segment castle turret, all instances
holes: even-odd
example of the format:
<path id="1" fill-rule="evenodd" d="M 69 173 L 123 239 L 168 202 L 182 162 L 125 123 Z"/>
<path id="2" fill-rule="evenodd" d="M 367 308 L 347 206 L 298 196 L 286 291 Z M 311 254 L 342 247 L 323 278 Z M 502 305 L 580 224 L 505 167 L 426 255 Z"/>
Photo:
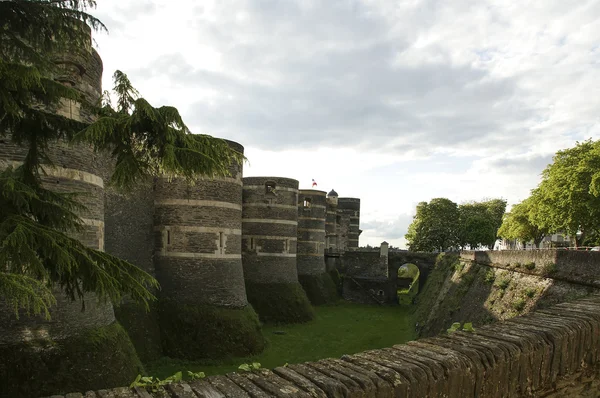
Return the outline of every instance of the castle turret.
<path id="1" fill-rule="evenodd" d="M 248 299 L 263 321 L 285 322 L 303 322 L 313 318 L 313 311 L 304 291 L 298 282 L 297 264 L 296 266 L 298 213 L 297 209 L 298 181 L 293 179 L 277 177 L 248 177 L 243 179 L 242 251 L 243 258 L 244 274 Z"/>
<path id="2" fill-rule="evenodd" d="M 298 244 L 297 265 L 299 280 L 313 304 L 322 304 L 334 300 L 336 296 L 335 286 L 326 271 L 324 254 L 326 239 L 326 231 L 325 227 L 327 208 L 327 200 L 325 191 L 307 190 L 299 190 L 297 207 L 298 215 Z"/>
<path id="3" fill-rule="evenodd" d="M 326 230 L 326 241 L 325 248 L 327 252 L 338 252 L 338 238 L 336 224 L 337 226 L 337 215 L 338 199 L 338 195 L 336 191 L 332 189 L 327 195 L 326 222 L 325 228 Z"/>
<path id="4" fill-rule="evenodd" d="M 359 248 L 359 236 L 362 231 L 359 229 L 360 213 L 360 198 L 339 198 L 338 201 L 339 229 L 340 249 L 344 251 Z"/>
<path id="5" fill-rule="evenodd" d="M 108 302 L 99 302 L 94 294 L 88 292 L 84 297 L 84 309 L 81 302 L 69 300 L 59 286 L 53 288 L 57 303 L 50 309 L 50 320 L 40 316 L 29 316 L 23 312 L 17 320 L 13 308 L 9 308 L 0 300 L 0 381 L 0 396 L 14 397 L 51 395 L 55 393 L 113 387 L 130 383 L 140 370 L 141 365 L 127 334 L 115 320 L 112 304 Z M 104 186 L 102 166 L 92 148 L 87 145 L 70 145 L 65 142 L 51 142 L 46 152 L 53 166 L 43 164 L 42 184 L 45 188 L 62 193 L 83 193 L 76 198 L 86 207 L 79 214 L 84 224 L 84 229 L 73 235 L 85 245 L 98 250 L 104 250 Z M 96 102 L 101 96 L 102 61 L 96 51 L 91 49 L 91 37 L 86 47 L 54 58 L 60 69 L 57 80 L 78 90 L 87 102 Z M 27 153 L 27 148 L 14 145 L 8 135 L 0 138 L 0 168 L 21 165 Z M 78 121 L 91 122 L 95 116 L 78 102 L 63 100 L 53 112 Z"/>
<path id="6" fill-rule="evenodd" d="M 197 180 L 193 186 L 181 180 L 157 179 L 155 187 L 155 221 L 156 239 L 155 266 L 157 278 L 161 286 L 161 292 L 159 317 L 165 354 L 174 357 L 192 359 L 252 355 L 262 350 L 264 343 L 256 315 L 248 304 L 245 291 L 241 251 L 242 219 L 242 164 L 232 164 L 230 168 L 231 177 Z M 229 142 L 231 147 L 243 154 L 243 148 L 239 143 Z"/>

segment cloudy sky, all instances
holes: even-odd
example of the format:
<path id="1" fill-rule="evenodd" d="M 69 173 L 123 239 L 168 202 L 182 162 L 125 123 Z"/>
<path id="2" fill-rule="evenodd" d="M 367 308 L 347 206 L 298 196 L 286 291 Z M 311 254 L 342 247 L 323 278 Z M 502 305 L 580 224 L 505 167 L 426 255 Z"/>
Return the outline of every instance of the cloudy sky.
<path id="1" fill-rule="evenodd" d="M 525 198 L 556 150 L 574 145 L 577 140 L 600 137 L 600 0 L 532 0 L 527 2 L 506 0 L 160 0 L 100 0 L 95 14 L 103 20 L 110 32 L 94 35 L 104 63 L 104 88 L 112 87 L 111 74 L 118 68 L 127 74 L 144 97 L 156 105 L 176 105 L 192 130 L 243 143 L 249 162 L 245 167 L 244 176 L 276 175 L 299 179 L 301 188 L 309 188 L 313 177 L 321 190 L 335 189 L 341 196 L 361 197 L 361 245 L 377 245 L 384 240 L 401 247 L 417 203 L 442 196 L 458 202 L 501 196 L 513 204 Z"/>

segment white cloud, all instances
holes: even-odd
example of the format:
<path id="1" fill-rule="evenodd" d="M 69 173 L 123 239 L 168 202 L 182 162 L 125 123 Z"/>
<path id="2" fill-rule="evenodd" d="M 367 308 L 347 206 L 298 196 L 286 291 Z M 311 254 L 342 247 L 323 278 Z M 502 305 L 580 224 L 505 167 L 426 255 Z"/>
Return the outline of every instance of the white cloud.
<path id="1" fill-rule="evenodd" d="M 511 204 L 524 198 L 538 182 L 540 173 L 556 150 L 574 145 L 576 140 L 600 137 L 600 99 L 596 92 L 600 82 L 600 2 L 592 0 L 569 2 L 555 0 L 515 1 L 358 0 L 304 1 L 255 0 L 171 1 L 129 1 L 103 0 L 96 13 L 107 25 L 112 34 L 96 36 L 105 67 L 104 82 L 107 89 L 114 69 L 126 71 L 138 89 L 153 102 L 177 105 L 192 130 L 235 140 L 245 145 L 250 162 L 245 175 L 276 174 L 299 179 L 305 187 L 313 177 L 319 182 L 319 188 L 361 198 L 363 233 L 360 244 L 379 244 L 382 239 L 399 246 L 417 202 L 445 196 L 457 202 L 494 196 L 507 198 Z"/>

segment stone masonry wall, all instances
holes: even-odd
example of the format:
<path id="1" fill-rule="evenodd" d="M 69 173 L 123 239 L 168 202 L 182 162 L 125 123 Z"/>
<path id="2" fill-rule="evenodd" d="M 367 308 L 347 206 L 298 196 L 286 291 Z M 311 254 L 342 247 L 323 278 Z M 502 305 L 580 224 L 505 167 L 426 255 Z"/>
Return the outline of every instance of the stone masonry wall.
<path id="1" fill-rule="evenodd" d="M 299 275 L 317 275 L 325 272 L 324 250 L 325 246 L 326 195 L 324 191 L 310 190 L 300 190 L 298 196 L 298 229 L 297 266 Z M 310 200 L 309 204 L 305 205 L 305 200 Z"/>
<path id="2" fill-rule="evenodd" d="M 296 262 L 297 242 L 297 219 L 298 181 L 293 179 L 278 177 L 248 177 L 243 179 L 242 249 L 244 276 L 247 281 L 259 283 L 298 283 Z"/>
<path id="3" fill-rule="evenodd" d="M 359 228 L 360 216 L 360 198 L 340 198 L 338 200 L 338 206 L 337 210 L 343 219 L 342 223 L 347 227 L 346 233 L 340 238 L 342 242 L 341 246 L 348 250 L 356 249 L 359 245 L 359 238 L 360 232 Z M 343 231 L 345 228 L 341 227 Z"/>
<path id="4" fill-rule="evenodd" d="M 127 388 L 86 393 L 85 398 L 111 397 L 115 398 L 156 397 L 184 398 L 251 397 L 385 397 L 597 397 L 600 393 L 600 296 L 593 296 L 577 301 L 559 304 L 545 310 L 478 328 L 473 332 L 456 332 L 410 342 L 406 344 L 344 356 L 338 359 L 328 359 L 249 373 L 232 373 L 189 382 L 177 383 L 153 393 L 141 389 L 131 390 Z M 81 394 L 70 394 L 69 398 L 83 397 Z"/>

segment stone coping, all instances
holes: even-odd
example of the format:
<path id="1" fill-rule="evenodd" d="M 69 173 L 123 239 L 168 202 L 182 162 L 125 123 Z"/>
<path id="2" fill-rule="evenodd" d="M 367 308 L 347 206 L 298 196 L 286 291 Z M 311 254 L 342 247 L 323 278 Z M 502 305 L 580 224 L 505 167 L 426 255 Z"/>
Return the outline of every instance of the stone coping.
<path id="1" fill-rule="evenodd" d="M 458 331 L 387 348 L 367 351 L 334 359 L 328 359 L 247 373 L 234 373 L 174 384 L 151 393 L 141 389 L 119 388 L 79 394 L 69 394 L 51 398 L 150 398 L 154 397 L 183 398 L 209 398 L 232 397 L 248 398 L 275 397 L 476 397 L 573 396 L 574 390 L 597 378 L 600 360 L 600 296 L 594 295 L 576 301 L 565 303 L 506 321 L 479 327 L 473 332 Z"/>

